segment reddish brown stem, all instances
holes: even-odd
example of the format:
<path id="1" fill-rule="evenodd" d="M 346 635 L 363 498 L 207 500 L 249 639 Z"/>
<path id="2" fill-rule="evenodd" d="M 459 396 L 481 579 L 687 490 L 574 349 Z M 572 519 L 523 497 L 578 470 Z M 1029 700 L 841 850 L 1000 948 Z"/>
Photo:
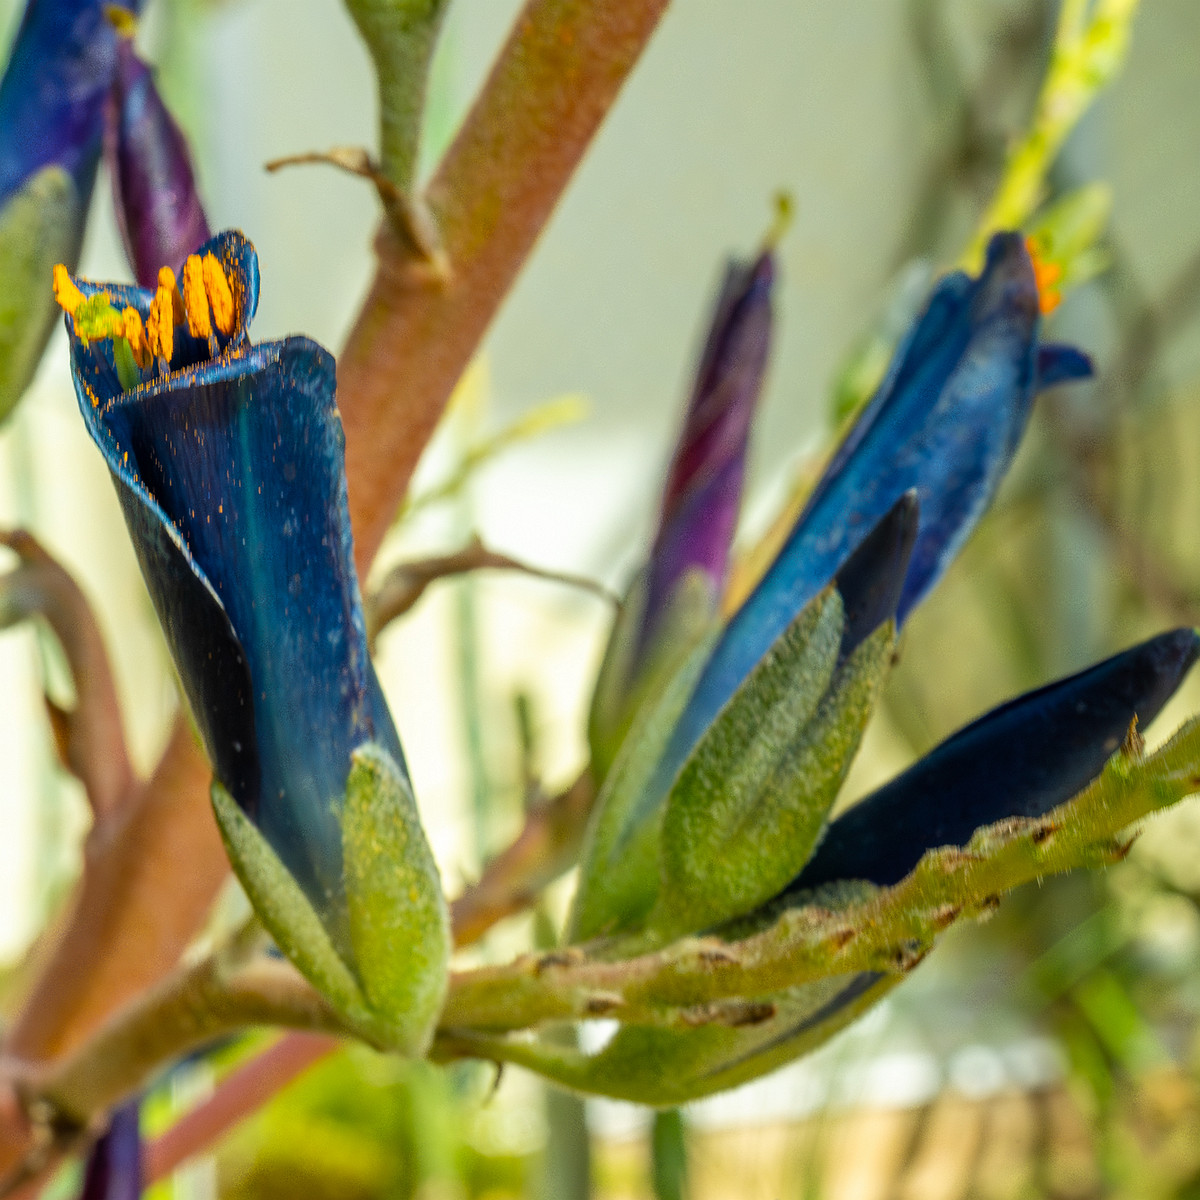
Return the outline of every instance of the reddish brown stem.
<path id="1" fill-rule="evenodd" d="M 373 285 L 339 362 L 339 403 L 345 428 L 350 505 L 360 571 L 370 564 L 405 492 L 413 470 L 453 388 L 661 16 L 669 0 L 530 0 L 517 22 L 480 97 L 429 187 L 427 202 L 450 268 L 445 279 L 405 252 L 385 227 L 378 240 L 379 266 Z"/>
<path id="2" fill-rule="evenodd" d="M 44 967 L 5 1041 L 7 1052 L 31 1061 L 53 1058 L 75 1048 L 117 1008 L 173 969 L 229 870 L 207 799 L 210 769 L 184 718 L 180 717 L 154 775 L 106 820 L 96 824 L 85 845 L 84 871 L 67 918 Z"/>
<path id="3" fill-rule="evenodd" d="M 127 753 L 120 710 L 104 643 L 88 601 L 70 574 L 26 531 L 0 532 L 0 543 L 17 553 L 22 564 L 0 580 L 0 616 L 5 624 L 38 615 L 44 618 L 61 645 L 71 671 L 76 692 L 76 706 L 70 711 L 64 711 L 47 701 L 64 765 L 83 783 L 95 821 L 103 820 L 132 790 L 134 777 Z"/>
<path id="4" fill-rule="evenodd" d="M 480 880 L 450 905 L 456 944 L 461 947 L 475 942 L 500 920 L 527 907 L 545 887 L 571 866 L 577 857 L 595 792 L 590 774 L 585 773 L 567 791 L 531 811 L 520 834 L 505 850 L 489 863 Z"/>

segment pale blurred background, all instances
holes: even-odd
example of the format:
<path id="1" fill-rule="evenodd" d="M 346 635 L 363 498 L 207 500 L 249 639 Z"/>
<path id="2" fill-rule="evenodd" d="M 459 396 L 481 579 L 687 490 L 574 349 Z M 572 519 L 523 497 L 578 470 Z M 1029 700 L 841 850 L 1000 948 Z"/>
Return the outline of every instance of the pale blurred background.
<path id="1" fill-rule="evenodd" d="M 490 333 L 480 362 L 416 482 L 418 495 L 451 474 L 465 452 L 550 400 L 583 396 L 587 413 L 496 454 L 450 502 L 430 506 L 399 529 L 386 558 L 454 549 L 477 530 L 494 549 L 621 588 L 646 547 L 663 470 L 723 255 L 756 248 L 780 189 L 793 195 L 797 215 L 781 246 L 777 344 L 754 445 L 745 533 L 755 533 L 833 428 L 831 396 L 846 354 L 880 310 L 903 264 L 922 255 L 937 268 L 955 260 L 1037 91 L 1057 6 L 1049 0 L 676 0 Z M 1125 74 L 1073 137 L 1054 177 L 1060 188 L 1099 178 L 1113 185 L 1112 274 L 1069 298 L 1051 328 L 1097 354 L 1101 382 L 1058 398 L 1037 417 L 1006 502 L 906 636 L 903 661 L 851 786 L 860 792 L 990 705 L 1170 624 L 1195 621 L 1200 516 L 1199 323 L 1193 321 L 1200 270 L 1200 6 L 1193 0 L 1145 0 Z M 1189 1070 L 1200 985 L 1200 818 L 1187 806 L 1144 838 L 1129 869 L 1016 898 L 992 928 L 959 934 L 881 1009 L 814 1060 L 692 1114 L 698 1128 L 785 1124 L 833 1108 L 920 1111 L 948 1091 L 972 1101 L 1076 1086 L 1080 1060 L 1051 999 L 1031 997 L 1027 970 L 1076 923 L 1110 914 L 1127 946 L 1169 967 L 1172 1043 L 1153 1000 L 1142 1004 L 1135 979 L 1128 1004 L 1163 1046 L 1152 1065 Z M 258 246 L 264 276 L 256 339 L 302 331 L 337 349 L 369 279 L 376 202 L 367 185 L 316 165 L 266 174 L 269 158 L 374 141 L 375 101 L 367 54 L 335 0 L 149 0 L 141 42 L 191 139 L 213 227 L 240 226 Z M 514 697 L 530 701 L 536 760 L 550 787 L 568 782 L 586 761 L 581 722 L 611 611 L 597 598 L 552 583 L 492 574 L 435 588 L 381 643 L 381 669 L 448 889 L 455 893 L 520 820 L 520 767 Z M 59 333 L 18 416 L 0 432 L 0 524 L 28 523 L 76 572 L 97 605 L 115 660 L 139 764 L 151 764 L 175 702 L 171 677 L 104 469 L 81 428 Z M 53 645 L 24 630 L 0 639 L 0 960 L 15 960 L 69 885 L 86 816 L 77 787 L 56 770 L 38 697 L 43 668 L 63 687 Z M 515 0 L 454 0 L 435 72 L 426 159 L 447 143 L 519 6 Z M 474 1082 L 473 1138 L 519 1160 L 545 1144 L 545 1125 L 532 1083 L 515 1077 L 489 1108 Z M 126 277 L 102 179 L 85 249 L 83 274 Z M 591 1128 L 616 1143 L 644 1129 L 644 1116 L 618 1106 L 594 1105 Z M 1116 518 L 1096 519 L 1078 465 L 1098 455 Z M 1130 538 L 1153 546 L 1174 593 L 1137 571 Z M 1159 736 L 1200 704 L 1196 687 L 1163 718 Z M 518 922 L 482 951 L 499 955 L 529 936 Z M 0 29 L 10 34 L 20 5 L 0 0 Z"/>

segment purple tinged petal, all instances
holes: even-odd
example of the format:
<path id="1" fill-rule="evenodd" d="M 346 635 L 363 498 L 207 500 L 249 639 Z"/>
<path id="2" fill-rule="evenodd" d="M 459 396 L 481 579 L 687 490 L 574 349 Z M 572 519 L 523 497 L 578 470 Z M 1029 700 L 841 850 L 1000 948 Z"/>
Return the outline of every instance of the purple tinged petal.
<path id="1" fill-rule="evenodd" d="M 169 266 L 178 273 L 186 257 L 212 236 L 198 193 L 186 139 L 163 102 L 148 66 L 137 56 L 129 39 L 123 37 L 118 48 L 117 65 L 111 97 L 111 114 L 106 141 L 106 156 L 114 188 L 115 210 L 125 249 L 139 285 L 153 288 L 160 267 Z"/>
<path id="2" fill-rule="evenodd" d="M 749 434 L 768 359 L 772 332 L 772 291 L 776 267 L 769 249 L 752 262 L 728 264 L 690 397 L 687 414 L 667 477 L 656 539 L 649 560 L 646 607 L 640 636 L 643 647 L 653 636 L 657 622 L 677 583 L 687 571 L 699 569 L 712 579 L 714 597 L 723 589 L 740 506 Z"/>
<path id="3" fill-rule="evenodd" d="M 80 1200 L 137 1200 L 141 1196 L 143 1183 L 142 1146 L 140 1131 L 139 1101 L 133 1100 L 119 1107 L 112 1113 L 108 1129 L 95 1143 L 88 1157 Z"/>

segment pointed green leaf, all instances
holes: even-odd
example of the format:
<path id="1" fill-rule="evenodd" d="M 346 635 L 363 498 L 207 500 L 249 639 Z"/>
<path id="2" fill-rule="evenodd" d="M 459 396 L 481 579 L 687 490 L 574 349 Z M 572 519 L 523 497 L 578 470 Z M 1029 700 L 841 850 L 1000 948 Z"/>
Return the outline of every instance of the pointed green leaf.
<path id="1" fill-rule="evenodd" d="M 71 177 L 60 167 L 48 166 L 39 171 L 0 209 L 0 421 L 10 413 L 32 379 L 58 313 L 51 286 L 52 270 L 57 262 L 74 263 L 77 258 L 83 222 Z"/>
<path id="2" fill-rule="evenodd" d="M 649 927 L 664 938 L 706 928 L 746 912 L 769 900 L 793 879 L 809 858 L 856 752 L 891 659 L 895 628 L 890 621 L 870 635 L 832 675 L 841 636 L 841 607 L 836 592 L 827 592 L 822 620 L 799 618 L 776 643 L 734 695 L 688 759 L 667 799 L 661 841 L 663 887 Z"/>
<path id="3" fill-rule="evenodd" d="M 639 709 L 597 798 L 581 856 L 580 880 L 569 925 L 573 939 L 584 939 L 629 926 L 648 912 L 658 890 L 658 838 L 663 798 L 647 797 L 647 791 L 674 727 L 707 660 L 716 636 L 715 629 L 702 639 L 678 667 L 669 682 Z"/>
<path id="4" fill-rule="evenodd" d="M 343 853 L 350 933 L 358 968 L 371 1009 L 388 1030 L 389 1047 L 408 1053 L 421 1053 L 427 1045 L 445 993 L 451 940 L 448 915 L 435 863 L 424 834 L 409 784 L 390 756 L 380 747 L 369 743 L 355 750 L 347 785 L 343 819 Z"/>
<path id="5" fill-rule="evenodd" d="M 297 883 L 250 820 L 220 783 L 214 780 L 211 793 L 215 815 L 231 863 L 258 916 L 279 947 L 295 966 L 353 1024 L 360 1025 L 366 1013 L 366 1001 L 350 968 L 342 961 L 321 921 Z"/>

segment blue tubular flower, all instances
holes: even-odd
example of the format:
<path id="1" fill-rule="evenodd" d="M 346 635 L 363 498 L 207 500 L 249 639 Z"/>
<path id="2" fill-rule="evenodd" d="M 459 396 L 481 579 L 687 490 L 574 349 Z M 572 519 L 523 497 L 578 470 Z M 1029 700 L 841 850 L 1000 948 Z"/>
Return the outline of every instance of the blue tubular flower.
<path id="1" fill-rule="evenodd" d="M 256 309 L 259 280 L 255 251 L 239 233 L 223 233 L 200 249 L 203 280 L 224 279 L 212 292 L 211 315 L 196 312 L 207 296 L 190 294 L 186 323 L 174 326 L 172 312 L 179 300 L 172 277 L 156 291 L 78 281 L 79 296 L 66 296 L 73 372 L 83 418 L 112 472 L 140 564 L 217 778 L 284 862 L 348 961 L 340 815 L 352 752 L 366 742 L 379 742 L 403 769 L 400 746 L 366 651 L 366 640 L 349 527 L 333 357 L 303 336 L 252 346 L 245 331 Z M 126 331 L 147 331 L 138 366 L 121 339 L 85 340 L 118 314 Z"/>
<path id="2" fill-rule="evenodd" d="M 4 204 L 39 169 L 52 165 L 60 167 L 71 177 L 81 200 L 90 194 L 100 153 L 105 101 L 116 64 L 117 37 L 100 0 L 28 0 L 0 89 L 0 205 Z M 136 11 L 140 3 L 125 6 Z"/>
<path id="3" fill-rule="evenodd" d="M 149 67 L 137 56 L 129 37 L 122 37 L 118 50 L 117 65 L 111 99 L 112 115 L 106 138 L 106 158 L 113 185 L 116 214 L 126 252 L 139 285 L 153 288 L 162 263 L 179 272 L 188 255 L 212 236 L 197 190 L 190 156 L 185 137 L 161 99 Z"/>
<path id="4" fill-rule="evenodd" d="M 1021 439 L 1037 387 L 1084 376 L 1090 368 L 1087 357 L 1069 348 L 1039 346 L 1039 295 L 1031 258 L 1019 234 L 1005 232 L 992 239 L 984 269 L 976 280 L 956 271 L 942 280 L 896 355 L 889 374 L 839 448 L 775 562 L 723 632 L 684 711 L 663 762 L 659 783 L 670 780 L 721 708 L 805 604 L 826 584 L 854 547 L 907 489 L 917 489 L 921 523 L 896 617 L 899 624 L 945 570 L 992 499 Z"/>
<path id="5" fill-rule="evenodd" d="M 54 262 L 77 263 L 101 146 L 105 102 L 116 63 L 117 37 L 105 14 L 104 0 L 28 0 L 0 87 L 0 292 L 6 299 L 0 306 L 0 419 L 9 414 L 32 377 L 53 324 L 54 308 L 43 283 Z"/>
<path id="6" fill-rule="evenodd" d="M 87 1160 L 80 1200 L 138 1200 L 142 1193 L 143 1180 L 142 1145 L 140 1130 L 140 1102 L 135 1099 L 120 1106 L 112 1113 L 108 1128 L 94 1144 Z"/>

